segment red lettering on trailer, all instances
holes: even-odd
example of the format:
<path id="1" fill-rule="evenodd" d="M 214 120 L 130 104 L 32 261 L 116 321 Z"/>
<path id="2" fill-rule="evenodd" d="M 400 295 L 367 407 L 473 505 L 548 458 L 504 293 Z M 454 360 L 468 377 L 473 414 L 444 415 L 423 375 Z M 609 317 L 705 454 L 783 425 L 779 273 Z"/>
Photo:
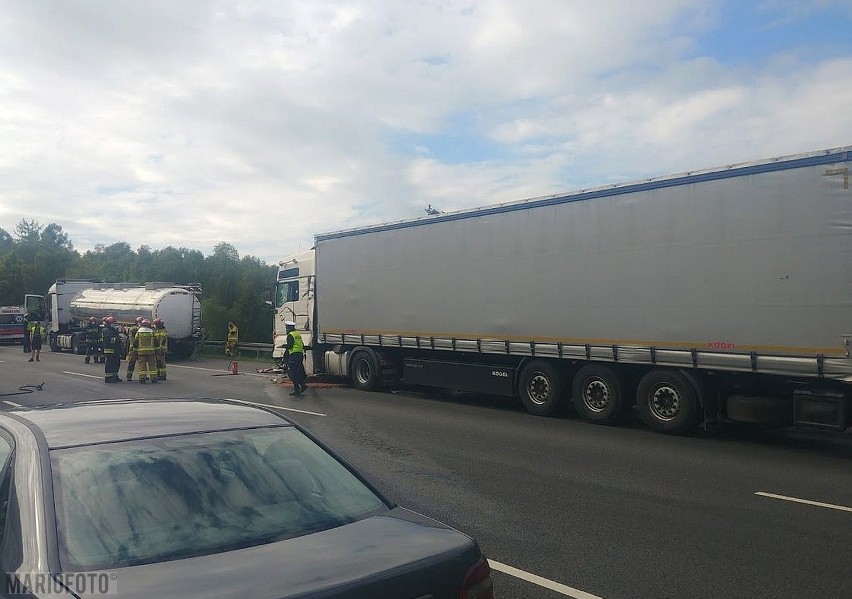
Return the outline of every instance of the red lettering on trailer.
<path id="1" fill-rule="evenodd" d="M 715 349 L 731 350 L 738 349 L 735 343 L 712 341 L 708 343 L 708 348 Z"/>

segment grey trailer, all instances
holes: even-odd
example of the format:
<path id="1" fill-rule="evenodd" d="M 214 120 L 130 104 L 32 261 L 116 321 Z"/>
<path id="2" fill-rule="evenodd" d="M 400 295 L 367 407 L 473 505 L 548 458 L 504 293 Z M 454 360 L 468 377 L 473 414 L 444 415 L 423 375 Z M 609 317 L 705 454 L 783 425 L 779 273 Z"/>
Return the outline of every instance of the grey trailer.
<path id="1" fill-rule="evenodd" d="M 849 344 L 852 333 L 852 191 L 849 187 L 848 163 L 852 146 L 705 170 L 315 236 L 314 368 L 348 376 L 362 389 L 398 381 L 519 396 L 530 413 L 553 414 L 570 397 L 579 415 L 596 423 L 614 423 L 625 409 L 635 405 L 644 421 L 655 430 L 680 433 L 718 418 L 781 425 L 797 423 L 840 429 L 850 427 L 852 375 Z"/>

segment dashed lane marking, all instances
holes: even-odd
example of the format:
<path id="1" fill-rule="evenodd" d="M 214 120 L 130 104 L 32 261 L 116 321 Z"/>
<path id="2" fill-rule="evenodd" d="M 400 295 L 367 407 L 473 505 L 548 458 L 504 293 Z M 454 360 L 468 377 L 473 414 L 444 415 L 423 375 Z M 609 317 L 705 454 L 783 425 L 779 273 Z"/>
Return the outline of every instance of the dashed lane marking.
<path id="1" fill-rule="evenodd" d="M 537 575 L 500 563 L 489 558 L 488 561 L 492 569 L 526 581 L 569 597 L 576 599 L 603 599 L 600 597 L 586 592 L 560 583 L 555 582 Z"/>
<path id="2" fill-rule="evenodd" d="M 803 504 L 830 509 L 849 512 L 852 512 L 852 507 L 820 502 L 804 499 L 787 496 L 764 492 L 761 491 L 753 493 L 756 495 L 769 498 L 786 501 Z"/>
<path id="3" fill-rule="evenodd" d="M 63 373 L 72 375 L 85 377 L 99 379 L 103 379 L 103 376 L 99 376 L 80 373 L 68 371 L 62 371 Z"/>
<path id="4" fill-rule="evenodd" d="M 23 406 L 22 405 L 11 401 L 5 400 L 2 402 L 10 406 L 18 408 Z"/>

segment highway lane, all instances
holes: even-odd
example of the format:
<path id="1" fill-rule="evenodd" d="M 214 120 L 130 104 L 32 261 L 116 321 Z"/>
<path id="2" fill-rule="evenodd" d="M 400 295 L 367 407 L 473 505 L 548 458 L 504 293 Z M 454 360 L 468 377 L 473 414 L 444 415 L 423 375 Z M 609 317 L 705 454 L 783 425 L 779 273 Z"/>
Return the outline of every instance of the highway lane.
<path id="1" fill-rule="evenodd" d="M 399 503 L 435 517 L 475 536 L 491 559 L 521 572 L 494 572 L 499 597 L 540 598 L 581 596 L 580 591 L 607 599 L 649 597 L 852 597 L 852 512 L 841 509 L 852 507 L 852 443 L 849 435 L 781 431 L 756 434 L 735 429 L 710 437 L 675 438 L 653 434 L 634 424 L 616 428 L 587 425 L 572 417 L 534 418 L 505 400 L 467 395 L 430 395 L 408 391 L 365 394 L 349 388 L 313 389 L 301 400 L 288 397 L 289 388 L 272 382 L 268 376 L 225 375 L 227 360 L 190 360 L 172 366 L 167 383 L 142 386 L 137 383 L 106 385 L 99 378 L 103 366 L 82 365 L 82 357 L 46 352 L 40 363 L 26 364 L 19 348 L 1 347 L 0 352 L 0 393 L 45 381 L 43 392 L 0 398 L 20 404 L 126 396 L 229 397 L 289 408 L 288 416 L 315 432 L 362 470 Z M 817 502 L 828 507 L 775 498 L 771 495 Z M 527 573 L 543 577 L 535 584 L 518 577 Z M 241 363 L 244 373 L 252 369 L 249 363 Z"/>

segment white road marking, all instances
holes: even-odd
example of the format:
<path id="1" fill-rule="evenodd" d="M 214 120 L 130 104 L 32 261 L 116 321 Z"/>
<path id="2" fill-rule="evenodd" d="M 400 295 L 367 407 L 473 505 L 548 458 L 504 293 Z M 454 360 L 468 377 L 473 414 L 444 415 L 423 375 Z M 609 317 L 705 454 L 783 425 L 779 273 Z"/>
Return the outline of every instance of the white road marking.
<path id="1" fill-rule="evenodd" d="M 2 402 L 13 407 L 22 407 L 22 405 L 11 401 L 5 400 Z"/>
<path id="2" fill-rule="evenodd" d="M 810 505 L 847 512 L 852 512 L 852 507 L 838 505 L 820 502 L 804 499 L 764 492 L 755 492 L 755 495 L 775 499 Z"/>
<path id="3" fill-rule="evenodd" d="M 199 367 L 187 366 L 172 364 L 168 364 L 167 367 L 170 368 L 182 368 L 200 370 L 220 373 L 224 375 L 229 373 L 228 369 L 215 369 Z M 232 375 L 235 376 L 244 375 L 253 376 L 264 377 L 269 375 L 259 373 L 241 372 L 240 371 L 239 375 Z"/>
<path id="4" fill-rule="evenodd" d="M 600 597 L 547 579 L 501 563 L 488 558 L 488 561 L 492 569 L 526 581 L 575 599 L 603 599 Z"/>
<path id="5" fill-rule="evenodd" d="M 62 371 L 63 373 L 72 375 L 85 377 L 98 379 L 102 379 L 104 377 L 100 376 L 92 375 L 67 371 Z"/>
<path id="6" fill-rule="evenodd" d="M 326 414 L 292 408 L 289 408 L 271 404 L 265 404 L 230 398 L 225 398 L 229 401 L 260 407 L 295 412 L 304 414 L 318 416 L 326 416 Z"/>

